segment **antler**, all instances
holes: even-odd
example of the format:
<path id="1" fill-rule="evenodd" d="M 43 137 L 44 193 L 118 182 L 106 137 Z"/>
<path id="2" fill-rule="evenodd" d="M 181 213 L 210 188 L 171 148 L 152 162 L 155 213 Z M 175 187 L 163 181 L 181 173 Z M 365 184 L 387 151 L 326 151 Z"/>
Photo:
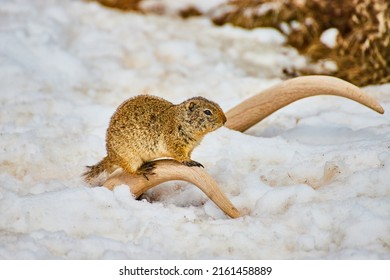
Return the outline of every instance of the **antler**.
<path id="1" fill-rule="evenodd" d="M 217 184 L 208 173 L 199 167 L 189 167 L 173 160 L 164 159 L 160 160 L 156 160 L 153 172 L 156 174 L 148 175 L 148 179 L 147 181 L 143 175 L 137 175 L 121 172 L 119 173 L 115 172 L 108 178 L 104 184 L 104 186 L 111 190 L 116 186 L 123 184 L 127 184 L 136 198 L 137 198 L 149 189 L 164 182 L 174 180 L 180 180 L 189 182 L 193 184 L 203 191 L 224 213 L 233 218 L 240 217 L 240 213 L 220 189 Z"/>
<path id="2" fill-rule="evenodd" d="M 316 95 L 335 95 L 351 99 L 364 105 L 382 114 L 384 110 L 374 99 L 368 96 L 361 90 L 357 87 L 347 82 L 337 78 L 328 76 L 305 76 L 291 79 L 268 89 L 244 101 L 227 112 L 227 122 L 225 126 L 233 130 L 244 131 L 279 109 L 297 100 Z M 201 168 L 197 167 L 189 167 L 173 160 L 164 159 L 155 161 L 154 175 L 150 175 L 147 181 L 143 175 L 135 175 L 122 172 L 114 172 L 103 185 L 112 190 L 116 185 L 124 184 L 128 185 L 135 197 L 138 197 L 149 189 L 163 182 L 174 180 L 181 180 L 189 182 L 193 184 L 203 191 L 215 204 L 230 217 L 235 218 L 240 217 L 240 213 L 218 187 L 217 183 Z"/>
<path id="3" fill-rule="evenodd" d="M 318 95 L 332 95 L 344 97 L 360 103 L 370 108 L 379 113 L 383 114 L 384 110 L 379 103 L 362 91 L 361 89 L 350 83 L 335 77 L 327 76 L 313 75 L 294 78 L 283 82 L 277 85 L 265 90 L 235 106 L 226 113 L 227 119 L 225 126 L 231 129 L 243 132 L 277 110 L 282 108 L 295 101 L 308 97 Z"/>

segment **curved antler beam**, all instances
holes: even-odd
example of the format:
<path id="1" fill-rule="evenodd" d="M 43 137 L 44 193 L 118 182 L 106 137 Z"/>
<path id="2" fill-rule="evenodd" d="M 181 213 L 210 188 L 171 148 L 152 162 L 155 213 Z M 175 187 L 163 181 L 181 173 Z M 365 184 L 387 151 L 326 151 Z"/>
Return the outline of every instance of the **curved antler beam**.
<path id="1" fill-rule="evenodd" d="M 149 176 L 147 181 L 143 175 L 128 174 L 123 172 L 117 173 L 114 172 L 106 181 L 103 185 L 111 190 L 116 186 L 123 184 L 127 184 L 136 198 L 140 197 L 143 193 L 157 185 L 167 181 L 178 180 L 186 181 L 196 186 L 204 192 L 224 213 L 233 218 L 236 218 L 241 216 L 239 212 L 221 190 L 218 185 L 209 174 L 199 167 L 189 167 L 173 160 L 164 159 L 155 161 L 154 174 Z"/>
<path id="2" fill-rule="evenodd" d="M 384 110 L 379 103 L 365 93 L 359 88 L 352 84 L 341 79 L 329 76 L 313 75 L 294 78 L 283 82 L 261 92 L 237 105 L 226 113 L 227 119 L 225 126 L 231 129 L 243 132 L 276 111 L 284 107 L 293 102 L 307 97 L 319 95 L 333 95 L 348 98 L 368 107 L 377 112 L 383 114 Z"/>

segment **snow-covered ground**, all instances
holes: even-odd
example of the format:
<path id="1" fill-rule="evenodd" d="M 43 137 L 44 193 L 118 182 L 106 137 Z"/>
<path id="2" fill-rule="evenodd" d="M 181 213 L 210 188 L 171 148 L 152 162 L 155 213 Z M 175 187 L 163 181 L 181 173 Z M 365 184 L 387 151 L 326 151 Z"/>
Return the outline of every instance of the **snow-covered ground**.
<path id="1" fill-rule="evenodd" d="M 198 95 L 214 100 L 226 111 L 246 98 L 281 81 L 283 68 L 304 65 L 305 60 L 293 50 L 282 46 L 284 38 L 272 29 L 243 30 L 229 26 L 215 27 L 205 18 L 184 20 L 170 16 L 156 16 L 125 13 L 82 1 L 18 0 L 1 0 L 0 8 L 0 259 L 324 259 L 390 259 L 390 109 L 390 84 L 364 88 L 367 92 L 381 103 L 387 112 L 383 116 L 349 100 L 336 97 L 314 97 L 299 101 L 273 114 L 245 134 L 222 128 L 208 135 L 194 152 L 193 159 L 202 163 L 238 209 L 246 215 L 237 219 L 227 218 L 198 188 L 183 182 L 171 182 L 149 191 L 154 203 L 135 200 L 125 185 L 113 190 L 87 187 L 80 176 L 85 165 L 94 164 L 105 155 L 105 132 L 111 115 L 119 104 L 127 98 L 142 93 L 158 95 L 176 103 Z"/>

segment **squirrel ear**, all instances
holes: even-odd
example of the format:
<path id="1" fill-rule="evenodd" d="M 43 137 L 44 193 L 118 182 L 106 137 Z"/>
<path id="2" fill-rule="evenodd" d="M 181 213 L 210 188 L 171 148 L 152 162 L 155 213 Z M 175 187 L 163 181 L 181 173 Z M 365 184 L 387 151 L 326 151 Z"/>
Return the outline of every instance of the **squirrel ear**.
<path id="1" fill-rule="evenodd" d="M 195 104 L 196 106 L 195 102 L 191 101 L 189 103 L 188 101 L 187 108 L 191 111 L 193 111 L 195 108 Z"/>

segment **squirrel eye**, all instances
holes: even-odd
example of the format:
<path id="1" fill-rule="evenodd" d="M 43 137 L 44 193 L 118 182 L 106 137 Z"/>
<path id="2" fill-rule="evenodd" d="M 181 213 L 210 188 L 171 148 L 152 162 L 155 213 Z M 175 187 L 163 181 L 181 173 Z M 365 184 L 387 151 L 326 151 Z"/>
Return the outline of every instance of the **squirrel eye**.
<path id="1" fill-rule="evenodd" d="M 207 115 L 212 115 L 212 112 L 210 110 L 206 109 L 205 111 L 204 109 L 204 113 Z"/>

